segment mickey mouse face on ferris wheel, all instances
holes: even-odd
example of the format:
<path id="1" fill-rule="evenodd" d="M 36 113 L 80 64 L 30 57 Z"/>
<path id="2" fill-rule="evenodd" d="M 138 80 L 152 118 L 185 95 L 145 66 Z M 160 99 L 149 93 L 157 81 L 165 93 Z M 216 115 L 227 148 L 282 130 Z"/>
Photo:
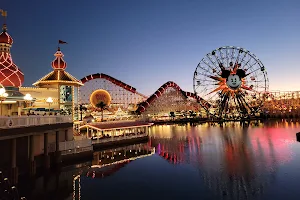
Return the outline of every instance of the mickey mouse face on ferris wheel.
<path id="1" fill-rule="evenodd" d="M 239 76 L 235 74 L 230 74 L 232 75 L 229 75 L 227 79 L 226 84 L 230 89 L 234 90 L 238 89 L 241 86 L 242 82 L 240 77 Z"/>
<path id="2" fill-rule="evenodd" d="M 231 74 L 229 70 L 222 70 L 222 78 L 226 78 L 226 84 L 230 89 L 235 90 L 239 89 L 242 84 L 242 80 L 240 80 L 246 76 L 246 75 L 244 70 L 240 69 L 238 69 L 235 74 Z"/>

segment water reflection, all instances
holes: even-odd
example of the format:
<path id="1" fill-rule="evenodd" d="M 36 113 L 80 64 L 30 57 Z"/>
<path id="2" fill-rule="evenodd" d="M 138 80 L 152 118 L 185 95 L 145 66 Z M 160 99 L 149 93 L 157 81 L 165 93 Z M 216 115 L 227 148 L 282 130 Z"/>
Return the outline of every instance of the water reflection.
<path id="1" fill-rule="evenodd" d="M 173 164 L 188 164 L 194 166 L 199 172 L 205 184 L 218 199 L 252 199 L 262 194 L 276 179 L 276 175 L 279 165 L 283 164 L 291 160 L 292 154 L 289 148 L 289 144 L 295 141 L 295 137 L 290 134 L 290 130 L 299 127 L 299 123 L 279 122 L 271 122 L 263 124 L 256 122 L 248 124 L 248 126 L 241 126 L 237 123 L 230 122 L 220 127 L 214 124 L 201 126 L 191 126 L 187 125 L 183 127 L 178 125 L 157 127 L 153 127 L 151 133 L 152 133 L 151 142 L 157 149 L 157 154 Z M 263 129 L 256 127 L 264 127 Z M 289 127 L 288 132 L 286 127 Z"/>
<path id="2" fill-rule="evenodd" d="M 21 180 L 19 184 L 19 192 L 24 195 L 27 199 L 34 200 L 59 200 L 72 199 L 73 194 L 79 191 L 74 186 L 74 182 L 77 181 L 76 177 L 81 174 L 85 170 L 89 168 L 89 163 L 83 163 L 73 166 L 67 167 L 55 172 L 50 172 L 43 174 L 35 179 L 30 179 L 26 178 Z"/>
<path id="3" fill-rule="evenodd" d="M 87 174 L 88 177 L 97 178 L 103 178 L 110 175 L 114 173 L 129 163 L 137 159 L 138 159 L 153 155 L 155 152 L 155 147 L 152 147 L 146 143 L 142 143 L 140 144 L 136 144 L 124 147 L 102 151 L 99 151 L 94 153 L 94 157 L 92 163 L 91 170 L 88 171 Z"/>
<path id="4" fill-rule="evenodd" d="M 74 178 L 73 183 L 73 200 L 81 200 L 81 180 L 83 176 L 94 179 L 94 178 L 98 179 L 102 179 L 112 175 L 117 172 L 131 162 L 138 159 L 153 155 L 155 152 L 155 148 L 150 146 L 148 143 L 141 143 L 123 147 L 94 152 L 93 157 L 90 168 Z"/>
<path id="5" fill-rule="evenodd" d="M 63 168 L 54 173 L 47 173 L 29 182 L 28 179 L 23 180 L 20 184 L 21 193 L 29 199 L 35 200 L 39 200 L 43 199 L 48 200 L 78 200 L 82 199 L 82 195 L 81 191 L 84 184 L 82 181 L 82 177 L 102 179 L 115 173 L 129 163 L 137 159 L 152 155 L 155 153 L 155 148 L 150 146 L 148 143 L 143 143 L 117 148 L 94 152 L 93 160 L 91 161 L 76 165 Z"/>
<path id="6" fill-rule="evenodd" d="M 299 121 L 268 121 L 263 123 L 255 122 L 244 124 L 237 123 L 211 124 L 160 125 L 151 127 L 150 132 L 150 138 L 148 143 L 138 144 L 95 152 L 93 158 L 90 162 L 75 166 L 64 168 L 55 174 L 46 175 L 35 180 L 34 187 L 29 189 L 31 196 L 27 195 L 28 199 L 74 199 L 99 199 L 99 191 L 103 199 L 109 198 L 114 199 L 126 198 L 135 199 L 229 199 L 272 199 L 276 198 L 281 199 L 288 194 L 283 193 L 281 182 L 290 183 L 288 187 L 285 187 L 285 191 L 298 191 L 296 182 L 300 177 L 296 171 L 298 166 L 294 164 L 300 160 L 299 152 L 300 148 L 295 146 L 295 133 L 300 130 Z M 292 182 L 287 176 L 294 177 L 296 181 Z M 114 188 L 119 185 L 117 193 Z M 131 193 L 133 185 L 135 193 Z M 23 184 L 20 188 L 26 189 Z"/>

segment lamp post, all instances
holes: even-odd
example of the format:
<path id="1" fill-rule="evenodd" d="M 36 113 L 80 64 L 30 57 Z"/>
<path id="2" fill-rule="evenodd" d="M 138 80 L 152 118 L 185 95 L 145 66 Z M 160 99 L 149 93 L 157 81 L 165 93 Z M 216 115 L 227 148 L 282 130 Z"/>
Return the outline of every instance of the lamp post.
<path id="1" fill-rule="evenodd" d="M 0 116 L 2 116 L 2 102 L 7 98 L 8 94 L 7 94 L 5 89 L 1 84 L 0 87 L 0 104 L 1 102 L 0 109 L 1 109 Z"/>
<path id="2" fill-rule="evenodd" d="M 53 100 L 52 97 L 48 97 L 46 101 L 49 105 L 49 116 L 50 114 L 50 106 L 52 102 L 53 104 Z"/>
<path id="3" fill-rule="evenodd" d="M 25 103 L 26 103 L 26 107 L 28 107 L 28 103 L 29 105 L 33 99 L 31 95 L 30 94 L 26 94 L 24 97 Z"/>

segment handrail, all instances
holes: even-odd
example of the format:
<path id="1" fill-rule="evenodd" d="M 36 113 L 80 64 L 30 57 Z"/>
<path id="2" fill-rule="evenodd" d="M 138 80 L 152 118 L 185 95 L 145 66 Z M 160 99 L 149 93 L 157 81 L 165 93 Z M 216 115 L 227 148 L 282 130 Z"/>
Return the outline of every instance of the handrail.
<path id="1" fill-rule="evenodd" d="M 4 116 L 0 116 L 0 129 L 16 128 L 21 127 L 37 126 L 49 124 L 69 123 L 73 123 L 71 122 L 73 121 L 71 116 L 64 116 L 60 115 L 52 116 L 28 115 L 30 116 L 9 116 L 11 117 Z"/>

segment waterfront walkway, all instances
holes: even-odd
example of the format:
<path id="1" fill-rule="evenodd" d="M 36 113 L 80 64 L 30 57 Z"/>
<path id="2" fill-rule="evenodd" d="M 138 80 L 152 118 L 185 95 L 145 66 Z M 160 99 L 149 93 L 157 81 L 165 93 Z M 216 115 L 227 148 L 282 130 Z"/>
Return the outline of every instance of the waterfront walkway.
<path id="1" fill-rule="evenodd" d="M 8 117 L 4 116 L 0 116 L 0 129 L 4 129 L 17 128 L 24 127 L 37 126 L 53 124 L 66 123 L 72 123 L 72 117 L 70 116 L 59 115 L 51 116 L 34 115 L 31 115 L 27 116 L 12 116 Z"/>

